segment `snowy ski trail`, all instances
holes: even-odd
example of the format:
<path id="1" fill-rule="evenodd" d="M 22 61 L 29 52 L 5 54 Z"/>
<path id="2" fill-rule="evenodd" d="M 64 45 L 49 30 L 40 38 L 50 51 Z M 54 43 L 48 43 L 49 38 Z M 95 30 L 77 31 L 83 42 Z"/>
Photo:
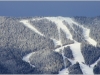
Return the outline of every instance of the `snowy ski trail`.
<path id="1" fill-rule="evenodd" d="M 72 37 L 69 31 L 65 25 L 63 25 L 62 21 L 54 17 L 52 18 L 53 17 L 49 18 L 51 17 L 45 17 L 48 19 L 53 22 L 57 25 L 59 38 L 61 49 L 62 56 L 63 58 L 64 66 L 65 68 L 61 71 L 59 71 L 59 74 L 68 74 L 68 69 L 66 67 L 65 57 L 66 58 L 64 55 L 62 44 L 61 41 L 60 30 L 61 28 L 64 33 L 65 31 L 66 37 L 67 38 L 72 40 Z M 69 33 L 66 33 L 67 32 Z"/>
<path id="2" fill-rule="evenodd" d="M 68 29 L 62 22 L 63 20 L 58 17 L 44 17 L 47 19 L 55 23 L 58 29 L 58 31 L 59 31 L 60 28 L 66 35 L 66 39 L 67 38 L 71 40 L 73 40 L 72 37 L 72 36 Z M 66 32 L 67 32 L 68 33 L 66 33 Z M 59 33 L 59 32 L 58 32 L 58 33 Z"/>
<path id="3" fill-rule="evenodd" d="M 20 22 L 24 24 L 24 25 L 32 30 L 42 36 L 44 36 L 44 34 L 43 34 L 39 31 L 32 25 L 27 21 L 29 20 L 21 20 Z M 60 45 L 61 45 L 61 41 L 57 41 L 57 40 L 53 38 L 49 38 L 52 40 L 53 40 L 53 41 L 55 45 L 55 46 Z M 41 20 L 41 18 L 37 19 L 33 19 L 36 20 Z M 43 19 L 43 18 L 42 17 L 42 19 Z"/>
<path id="4" fill-rule="evenodd" d="M 55 46 L 59 45 L 62 47 L 60 47 L 54 50 L 57 52 L 59 52 L 61 50 L 64 63 L 65 68 L 63 70 L 59 71 L 59 74 L 68 74 L 69 72 L 67 67 L 66 69 L 66 64 L 65 60 L 66 56 L 65 58 L 64 54 L 63 50 L 64 52 L 64 47 L 70 46 L 71 49 L 74 57 L 74 60 L 70 59 L 68 59 L 72 64 L 72 65 L 76 63 L 77 62 L 79 62 L 80 66 L 81 69 L 84 75 L 93 74 L 91 75 L 95 74 L 93 72 L 93 68 L 97 63 L 100 59 L 97 60 L 94 64 L 90 65 L 90 68 L 88 65 L 84 64 L 85 61 L 83 56 L 81 52 L 81 43 L 78 42 L 73 39 L 71 34 L 69 30 L 65 24 L 64 25 L 63 21 L 66 21 L 74 31 L 75 31 L 73 27 L 73 25 L 76 25 L 80 27 L 83 31 L 83 33 L 84 39 L 94 46 L 96 46 L 97 42 L 93 39 L 90 37 L 89 38 L 90 30 L 90 29 L 84 27 L 80 24 L 79 24 L 72 19 L 73 18 L 65 17 L 43 17 L 55 23 L 58 29 L 59 39 L 60 40 L 58 40 L 51 38 L 49 39 L 52 39 L 55 45 Z M 60 32 L 60 28 L 66 35 L 66 39 L 67 38 L 74 41 L 74 44 L 70 44 L 68 45 L 62 46 Z M 40 32 L 33 26 L 27 21 L 29 20 L 21 20 L 20 22 L 22 23 L 29 28 L 35 32 L 42 36 L 45 36 Z M 30 63 L 29 59 L 33 53 L 31 53 L 23 57 L 23 60 L 29 63 Z M 34 64 L 33 66 L 35 67 Z"/>
<path id="5" fill-rule="evenodd" d="M 56 24 L 58 29 L 62 29 L 62 31 L 66 34 L 66 38 L 67 38 L 74 41 L 74 44 L 69 45 L 65 46 L 60 45 L 62 46 L 54 51 L 58 51 L 62 50 L 62 55 L 64 63 L 64 64 L 66 67 L 65 62 L 65 57 L 63 52 L 63 48 L 69 46 L 70 46 L 71 49 L 74 57 L 74 60 L 70 62 L 76 63 L 74 62 L 79 62 L 81 70 L 82 70 L 83 74 L 93 74 L 93 70 L 91 68 L 90 69 L 88 65 L 84 65 L 83 62 L 85 62 L 84 58 L 81 52 L 81 43 L 79 43 L 74 40 L 73 39 L 71 34 L 66 26 L 67 25 L 64 25 L 63 21 L 65 20 L 69 25 L 73 25 L 74 24 L 78 25 L 78 23 L 74 22 L 71 18 L 67 18 L 57 17 L 58 18 L 54 17 L 47 17 L 45 18 L 55 23 Z M 65 74 L 68 74 L 68 69 L 66 68 L 59 72 L 61 74 L 62 73 L 63 74 L 67 73 Z M 88 39 L 85 38 L 85 39 L 86 40 L 90 43 L 92 43 L 87 40 L 90 39 L 89 34 L 87 36 Z M 83 30 L 84 30 L 84 28 L 80 26 Z M 58 34 L 59 32 L 60 33 L 60 30 L 58 30 Z M 87 32 L 86 33 L 85 31 L 83 32 L 87 34 Z M 59 34 L 59 38 L 60 38 L 60 34 Z M 85 35 L 84 33 L 84 38 L 85 36 Z"/>
<path id="6" fill-rule="evenodd" d="M 83 33 L 85 40 L 89 41 L 88 42 L 94 46 L 98 45 L 97 44 L 97 42 L 93 39 L 90 37 L 89 38 L 90 30 L 90 29 L 85 28 L 81 27 L 83 28 Z"/>
<path id="7" fill-rule="evenodd" d="M 24 24 L 24 25 L 38 34 L 42 36 L 44 36 L 41 32 L 37 30 L 34 26 L 30 24 L 28 20 L 21 20 L 20 22 Z"/>
<path id="8" fill-rule="evenodd" d="M 83 34 L 84 38 L 86 41 L 94 46 L 98 45 L 97 44 L 97 42 L 89 36 L 90 32 L 90 29 L 83 27 L 84 26 L 74 21 L 73 19 L 69 18 L 65 18 L 65 22 L 66 20 L 67 22 L 70 26 L 70 28 L 71 26 L 73 30 L 74 30 L 72 26 L 72 25 L 76 25 L 80 27 L 83 31 Z"/>

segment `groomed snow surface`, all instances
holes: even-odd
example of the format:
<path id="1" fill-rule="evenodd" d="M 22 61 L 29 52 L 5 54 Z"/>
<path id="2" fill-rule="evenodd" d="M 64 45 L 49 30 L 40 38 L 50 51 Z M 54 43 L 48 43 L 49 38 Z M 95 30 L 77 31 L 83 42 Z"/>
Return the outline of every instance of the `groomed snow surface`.
<path id="1" fill-rule="evenodd" d="M 89 38 L 90 30 L 91 29 L 83 28 L 83 33 L 85 40 L 86 40 L 91 44 L 94 46 L 98 45 L 97 44 L 97 42 L 93 39 L 90 37 Z"/>
<path id="2" fill-rule="evenodd" d="M 30 24 L 28 20 L 21 20 L 20 22 L 24 24 L 24 25 L 38 34 L 42 36 L 44 36 L 42 33 L 37 30 L 34 26 Z"/>
<path id="3" fill-rule="evenodd" d="M 84 75 L 93 74 L 93 70 L 94 64 L 98 64 L 97 63 L 96 61 L 93 65 L 90 65 L 90 68 L 88 65 L 84 64 L 85 61 L 83 56 L 81 52 L 81 43 L 78 42 L 73 39 L 71 34 L 69 30 L 65 24 L 62 22 L 65 21 L 69 24 L 67 25 L 70 25 L 73 29 L 73 24 L 79 26 L 83 31 L 83 35 L 85 40 L 94 46 L 96 46 L 97 42 L 90 37 L 89 38 L 90 30 L 90 29 L 84 27 L 76 22 L 71 18 L 67 17 L 43 17 L 55 23 L 58 29 L 59 39 L 60 40 L 58 40 L 51 38 L 54 42 L 55 46 L 59 45 L 62 46 L 56 49 L 54 50 L 57 52 L 59 52 L 61 49 L 62 51 L 63 60 L 65 60 L 65 57 L 63 51 L 64 47 L 70 46 L 71 49 L 74 57 L 73 61 L 72 59 L 68 59 L 72 64 L 72 65 L 76 63 L 77 62 L 79 62 L 80 66 L 81 69 Z M 67 38 L 74 41 L 74 44 L 71 44 L 63 46 L 62 45 L 60 35 L 60 29 L 66 34 L 66 38 Z M 32 25 L 27 21 L 29 20 L 21 20 L 20 22 L 22 23 L 29 28 L 38 34 L 42 36 L 45 36 L 40 32 Z M 29 63 L 30 63 L 29 60 L 30 56 L 34 53 L 31 53 L 29 54 L 24 57 L 23 56 L 23 60 Z M 59 73 L 60 75 L 63 74 L 68 74 L 69 72 L 68 73 L 68 68 L 64 68 L 61 72 L 60 70 Z M 65 64 L 65 61 L 64 62 Z"/>
<path id="4" fill-rule="evenodd" d="M 59 28 L 66 34 L 66 38 L 71 39 L 69 40 L 73 40 L 72 37 L 72 36 L 67 27 L 66 28 L 66 24 L 65 26 L 62 21 L 63 21 L 61 18 L 57 17 L 44 17 L 47 19 L 55 23 L 57 27 L 58 28 Z"/>
<path id="5" fill-rule="evenodd" d="M 79 43 L 74 40 L 73 39 L 71 34 L 66 26 L 66 24 L 65 26 L 63 22 L 64 20 L 69 24 L 69 26 L 70 24 L 73 29 L 72 25 L 75 24 L 73 25 L 78 25 L 79 27 L 83 29 L 83 33 L 84 39 L 94 46 L 96 46 L 96 41 L 90 38 L 89 35 L 90 32 L 89 29 L 85 28 L 77 23 L 77 22 L 74 21 L 70 18 L 56 17 L 47 17 L 45 18 L 55 23 L 56 24 L 58 29 L 60 28 L 66 35 L 66 39 L 67 38 L 71 40 L 75 41 L 75 43 L 70 45 L 65 46 L 65 47 L 70 46 L 71 49 L 74 57 L 74 60 L 70 60 L 72 63 L 79 62 L 81 70 L 82 70 L 83 74 L 93 74 L 93 68 L 92 68 L 87 65 L 83 64 L 85 61 L 83 56 L 81 52 L 81 43 Z M 61 71 L 59 71 L 59 74 L 68 74 L 68 69 L 66 68 Z M 64 46 L 62 46 L 54 51 L 58 52 L 64 48 Z M 64 57 L 62 53 L 63 59 Z"/>

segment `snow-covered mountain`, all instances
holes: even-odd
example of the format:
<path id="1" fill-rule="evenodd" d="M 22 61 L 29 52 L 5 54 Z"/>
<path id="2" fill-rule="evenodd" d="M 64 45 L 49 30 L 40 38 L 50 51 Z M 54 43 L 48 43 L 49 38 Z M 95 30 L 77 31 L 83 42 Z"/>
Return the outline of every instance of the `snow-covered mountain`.
<path id="1" fill-rule="evenodd" d="M 86 75 L 91 74 L 100 74 L 100 33 L 99 35 L 100 29 L 100 17 L 60 17 L 62 16 L 54 17 L 21 17 L 17 18 L 13 17 L 2 17 L 1 15 L 0 20 L 0 73 L 3 74 L 50 74 L 82 74 Z"/>

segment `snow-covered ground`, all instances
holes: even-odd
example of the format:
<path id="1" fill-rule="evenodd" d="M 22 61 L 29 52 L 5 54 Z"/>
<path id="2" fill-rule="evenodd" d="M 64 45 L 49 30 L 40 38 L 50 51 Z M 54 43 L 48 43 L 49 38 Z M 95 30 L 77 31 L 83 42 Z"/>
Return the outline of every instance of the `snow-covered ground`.
<path id="1" fill-rule="evenodd" d="M 29 28 L 35 32 L 42 36 L 44 36 L 44 34 L 43 34 L 32 25 L 30 24 L 28 20 L 21 20 L 20 22 L 22 23 Z M 57 40 L 53 38 L 51 38 L 53 41 L 56 48 L 57 45 L 61 45 L 61 41 Z M 36 20 L 40 20 L 44 18 L 35 18 L 37 19 L 33 19 L 33 21 Z"/>
<path id="2" fill-rule="evenodd" d="M 97 42 L 89 36 L 90 32 L 90 29 L 83 27 L 84 26 L 76 22 L 71 18 L 64 18 L 66 22 L 70 25 L 70 26 L 73 30 L 75 29 L 71 26 L 75 25 L 79 26 L 83 31 L 83 34 L 84 38 L 86 41 L 94 46 L 98 45 L 97 44 Z"/>
<path id="3" fill-rule="evenodd" d="M 68 68 L 66 68 L 64 69 L 58 72 L 60 73 L 57 75 L 68 75 L 69 73 Z"/>
<path id="4" fill-rule="evenodd" d="M 38 34 L 42 36 L 44 36 L 41 32 L 37 30 L 34 26 L 30 24 L 28 20 L 21 20 L 20 22 L 24 24 L 24 25 L 32 30 Z"/>
<path id="5" fill-rule="evenodd" d="M 72 39 L 72 36 L 68 29 L 63 23 L 62 19 L 59 18 L 59 17 L 56 18 L 56 17 L 46 17 L 46 19 L 50 20 L 50 21 L 54 22 L 56 25 L 58 29 L 58 34 L 59 34 L 59 43 L 61 47 L 60 47 L 60 49 L 58 49 L 58 51 L 61 50 L 62 56 L 63 57 L 64 66 L 65 68 L 62 71 L 59 71 L 59 74 L 68 74 L 68 69 L 66 68 L 66 62 L 65 62 L 65 59 L 66 57 L 64 56 L 63 49 L 64 49 L 64 47 L 62 47 L 62 43 L 61 43 L 60 28 L 66 34 L 66 38 L 70 39 L 70 40 L 74 40 Z M 56 40 L 55 43 L 57 43 Z M 56 50 L 57 50 L 57 49 Z"/>
<path id="6" fill-rule="evenodd" d="M 35 53 L 33 52 L 31 53 L 30 53 L 24 56 L 23 59 L 25 61 L 29 63 L 30 62 L 29 59 L 32 55 L 33 54 Z"/>
<path id="7" fill-rule="evenodd" d="M 30 64 L 29 58 L 36 52 L 31 52 L 33 53 L 30 53 L 24 56 L 22 60 L 29 63 L 32 67 L 36 67 L 34 65 Z"/>
<path id="8" fill-rule="evenodd" d="M 35 18 L 31 19 L 34 21 L 38 20 L 42 20 L 44 18 L 38 18 L 40 17 L 33 19 Z"/>
<path id="9" fill-rule="evenodd" d="M 100 56 L 99 58 L 96 62 L 89 66 L 93 67 L 92 68 L 96 65 L 97 65 L 97 64 L 100 60 Z"/>
<path id="10" fill-rule="evenodd" d="M 85 39 L 86 40 L 91 44 L 96 46 L 96 42 L 92 39 L 89 37 L 89 33 L 90 33 L 89 29 L 86 28 L 80 25 L 72 19 L 70 18 L 56 17 L 47 17 L 45 18 L 53 22 L 57 25 L 59 37 L 59 40 L 61 40 L 60 35 L 60 29 L 66 34 L 66 38 L 67 38 L 74 41 L 74 44 L 67 45 L 63 46 L 61 45 L 61 47 L 54 50 L 57 52 L 61 51 L 62 49 L 62 53 L 63 61 L 65 58 L 63 51 L 64 47 L 70 46 L 71 49 L 74 57 L 74 60 L 69 59 L 69 62 L 70 60 L 72 64 L 76 64 L 74 63 L 79 62 L 81 70 L 82 70 L 83 74 L 93 74 L 93 68 L 89 67 L 88 65 L 84 64 L 85 61 L 83 56 L 81 52 L 81 43 L 78 42 L 73 39 L 71 34 L 66 26 L 63 22 L 64 21 L 66 21 L 70 26 L 71 24 L 71 28 L 74 28 L 72 27 L 73 25 L 73 24 L 78 26 L 83 29 L 84 40 Z M 68 74 L 68 69 L 67 68 L 63 69 L 63 70 L 58 73 L 60 74 Z M 64 65 L 66 65 L 65 62 L 65 60 L 64 63 Z M 61 42 L 59 43 L 61 44 Z"/>
<path id="11" fill-rule="evenodd" d="M 51 38 L 53 40 L 55 47 L 59 45 L 61 45 L 61 41 Z"/>
<path id="12" fill-rule="evenodd" d="M 91 30 L 83 27 L 82 26 L 83 30 L 83 34 L 85 39 L 86 40 L 91 44 L 94 46 L 98 45 L 97 44 L 97 42 L 93 39 L 90 37 L 89 38 L 90 31 Z"/>
<path id="13" fill-rule="evenodd" d="M 66 38 L 71 39 L 69 40 L 73 40 L 72 37 L 72 36 L 67 27 L 66 28 L 66 24 L 65 26 L 62 21 L 64 21 L 58 17 L 44 17 L 47 19 L 55 23 L 57 27 L 58 28 L 59 28 L 66 34 Z"/>
<path id="14" fill-rule="evenodd" d="M 81 54 L 81 46 L 80 46 L 81 44 L 79 43 L 70 44 L 70 45 L 63 46 L 63 49 L 64 47 L 70 46 L 71 49 L 74 57 L 74 60 L 71 59 L 68 59 L 72 63 L 72 65 L 75 64 L 76 62 L 79 62 L 80 65 L 80 67 L 84 75 L 92 74 L 93 75 L 93 68 L 94 66 L 93 67 L 89 67 L 88 65 L 84 64 L 84 57 L 82 56 L 82 54 Z M 62 73 L 62 74 L 65 74 L 66 71 L 67 71 L 68 74 L 68 71 L 67 70 L 69 69 L 66 68 L 66 69 L 64 69 L 64 70 L 60 71 L 60 75 Z M 59 52 L 61 50 L 61 48 L 58 48 L 56 49 L 56 52 Z M 66 70 L 66 71 L 65 71 Z"/>
<path id="15" fill-rule="evenodd" d="M 74 58 L 75 61 L 81 63 L 79 62 L 84 62 L 84 58 L 81 52 L 81 43 L 77 43 L 79 42 L 75 43 L 71 45 L 70 44 L 70 48 L 72 51 Z"/>
<path id="16" fill-rule="evenodd" d="M 68 59 L 72 64 L 72 65 L 76 63 L 77 62 L 79 62 L 80 66 L 81 69 L 84 75 L 92 74 L 93 75 L 93 68 L 95 64 L 96 66 L 97 62 L 97 60 L 94 64 L 90 65 L 90 68 L 88 65 L 84 64 L 85 61 L 83 56 L 81 52 L 81 43 L 74 40 L 72 35 L 67 27 L 63 22 L 64 21 L 66 21 L 68 24 L 68 26 L 69 24 L 74 31 L 73 25 L 76 25 L 80 27 L 83 31 L 83 35 L 85 40 L 94 46 L 96 46 L 97 42 L 93 39 L 90 37 L 89 38 L 90 30 L 90 29 L 84 27 L 78 23 L 73 20 L 72 18 L 66 17 L 43 17 L 55 23 L 58 29 L 59 39 L 60 40 L 58 40 L 51 38 L 53 41 L 55 46 L 59 45 L 62 46 L 54 50 L 57 52 L 62 52 L 63 62 L 64 62 L 64 66 L 66 66 L 65 58 L 67 57 L 65 57 L 63 51 L 64 53 L 63 49 L 64 51 L 64 47 L 70 46 L 71 49 L 74 57 L 73 61 L 72 59 Z M 66 35 L 66 39 L 67 38 L 74 41 L 74 43 L 72 44 L 67 45 L 63 46 L 62 45 L 61 38 L 60 34 L 61 36 L 60 32 L 60 28 Z M 33 26 L 27 21 L 29 20 L 22 20 L 19 22 L 21 22 L 26 26 L 35 32 L 42 36 L 45 36 L 40 32 Z M 23 57 L 23 60 L 29 63 L 30 63 L 29 59 L 33 53 L 31 53 Z M 67 74 L 69 73 L 68 68 L 65 67 L 63 70 L 59 71 L 59 74 Z M 98 62 L 100 60 L 99 58 Z M 41 19 L 40 17 L 39 20 Z"/>
<path id="17" fill-rule="evenodd" d="M 88 74 L 93 75 L 94 75 L 93 70 L 94 69 L 85 64 L 81 63 L 79 63 L 80 65 L 80 67 L 84 75 L 90 75 Z"/>
<path id="18" fill-rule="evenodd" d="M 74 21 L 72 18 L 68 17 L 44 17 L 47 19 L 53 22 L 57 25 L 57 27 L 63 30 L 63 32 L 65 32 L 67 38 L 72 39 L 70 40 L 74 40 L 72 38 L 72 36 L 67 27 L 65 27 L 67 26 L 63 24 L 63 21 L 66 21 L 70 26 L 74 31 L 73 25 L 77 25 L 78 26 L 83 30 L 83 34 L 84 38 L 86 41 L 94 46 L 98 45 L 97 44 L 97 42 L 89 36 L 90 32 L 90 29 L 83 27 L 84 26 Z M 67 33 L 66 34 L 66 32 L 67 32 Z"/>

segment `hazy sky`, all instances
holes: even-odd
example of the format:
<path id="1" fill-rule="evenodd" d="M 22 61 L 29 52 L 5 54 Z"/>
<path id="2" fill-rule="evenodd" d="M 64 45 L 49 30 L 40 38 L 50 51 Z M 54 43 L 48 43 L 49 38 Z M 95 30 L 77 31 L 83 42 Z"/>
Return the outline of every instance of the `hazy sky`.
<path id="1" fill-rule="evenodd" d="M 100 1 L 69 1 L 71 2 L 67 1 L 36 1 L 38 2 L 34 1 L 16 1 L 18 2 L 14 1 L 13 2 L 11 1 L 6 2 L 8 1 L 6 1 L 2 2 L 4 1 L 0 1 L 0 16 L 100 16 Z"/>

